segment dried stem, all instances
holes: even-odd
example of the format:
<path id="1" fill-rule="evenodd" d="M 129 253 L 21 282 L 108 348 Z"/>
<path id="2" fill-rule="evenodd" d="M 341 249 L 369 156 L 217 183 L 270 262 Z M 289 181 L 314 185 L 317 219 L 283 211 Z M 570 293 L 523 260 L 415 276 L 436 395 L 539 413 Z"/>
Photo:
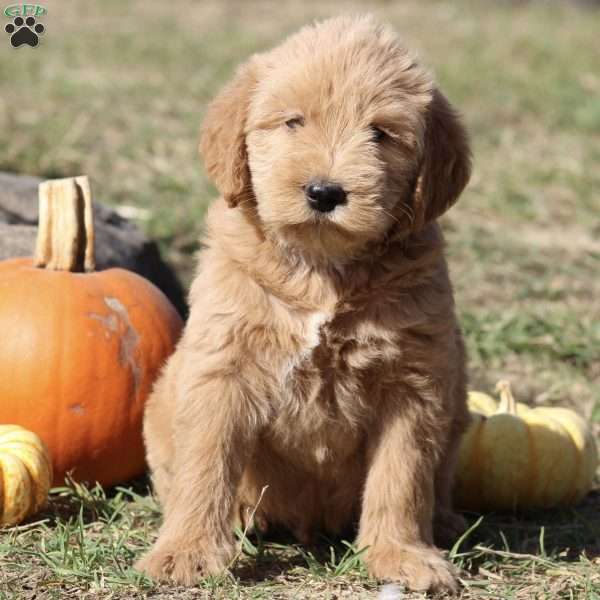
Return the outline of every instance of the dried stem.
<path id="1" fill-rule="evenodd" d="M 500 380 L 496 386 L 496 390 L 500 395 L 500 401 L 498 411 L 500 413 L 506 413 L 516 415 L 517 413 L 517 404 L 514 398 L 509 381 L 505 380 Z"/>
<path id="2" fill-rule="evenodd" d="M 74 272 L 93 271 L 95 267 L 93 214 L 90 184 L 86 176 L 45 181 L 39 185 L 39 221 L 34 263 L 36 267 L 48 269 Z"/>

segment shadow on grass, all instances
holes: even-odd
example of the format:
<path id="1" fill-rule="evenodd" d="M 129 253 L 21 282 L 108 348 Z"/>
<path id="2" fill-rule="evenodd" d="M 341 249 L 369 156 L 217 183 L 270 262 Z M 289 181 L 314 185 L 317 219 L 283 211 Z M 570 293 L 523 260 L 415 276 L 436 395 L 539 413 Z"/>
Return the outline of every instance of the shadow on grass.
<path id="1" fill-rule="evenodd" d="M 284 575 L 297 568 L 306 568 L 306 563 L 301 554 L 293 551 L 293 546 L 289 546 L 286 550 L 275 550 L 271 548 L 267 549 L 261 556 L 255 557 L 247 557 L 243 560 L 238 561 L 235 566 L 231 569 L 232 574 L 244 585 L 252 585 L 273 580 L 280 576 Z M 289 540 L 291 544 L 293 540 Z"/>
<path id="2" fill-rule="evenodd" d="M 514 561 L 567 562 L 579 562 L 583 556 L 590 560 L 600 556 L 600 490 L 594 490 L 576 507 L 509 513 L 465 514 L 471 526 L 479 523 L 455 550 L 454 562 L 471 573 L 476 573 L 482 564 L 499 563 Z M 251 536 L 244 541 L 244 556 L 231 571 L 243 585 L 250 585 L 273 579 L 296 568 L 307 569 L 316 576 L 331 576 L 354 569 L 367 576 L 358 551 L 344 540 L 353 540 L 352 532 L 348 532 L 342 537 L 332 539 L 324 538 L 314 545 L 306 546 L 299 545 L 289 532 L 278 530 L 262 538 Z"/>
<path id="3" fill-rule="evenodd" d="M 266 536 L 251 534 L 244 536 L 238 529 L 237 534 L 241 542 L 242 551 L 238 560 L 234 561 L 231 572 L 244 586 L 272 580 L 278 576 L 287 576 L 295 570 L 304 573 L 307 569 L 315 578 L 326 578 L 350 574 L 363 578 L 367 577 L 366 569 L 362 561 L 362 552 L 347 540 L 353 540 L 356 533 L 349 529 L 333 539 L 322 535 L 314 544 L 300 544 L 288 530 L 281 528 L 272 528 Z"/>
<path id="4" fill-rule="evenodd" d="M 577 507 L 517 513 L 489 513 L 482 516 L 472 513 L 465 514 L 473 530 L 451 551 L 451 558 L 459 567 L 475 575 L 483 564 L 489 569 L 492 564 L 500 566 L 512 561 L 548 563 L 552 561 L 575 563 L 583 557 L 590 561 L 600 556 L 600 490 L 594 490 Z M 348 575 L 366 582 L 368 578 L 360 551 L 345 540 L 354 540 L 353 531 L 347 531 L 338 538 L 320 538 L 316 544 L 300 545 L 287 530 L 275 529 L 265 536 L 256 535 L 240 536 L 243 548 L 231 568 L 234 578 L 245 587 L 285 578 L 306 576 L 307 571 L 315 578 L 320 579 Z M 60 524 L 75 520 L 85 524 L 92 524 L 97 521 L 118 525 L 121 515 L 129 515 L 130 527 L 142 521 L 152 531 L 158 528 L 160 513 L 155 501 L 149 493 L 149 479 L 142 477 L 128 483 L 126 487 L 119 486 L 106 490 L 98 486 L 90 488 L 71 482 L 63 488 L 54 488 L 49 506 L 30 523 L 34 525 L 42 519 L 49 529 L 60 528 Z M 131 506 L 132 501 L 136 508 L 133 516 Z"/>
<path id="5" fill-rule="evenodd" d="M 529 511 L 518 513 L 491 513 L 484 515 L 480 523 L 462 543 L 457 552 L 466 555 L 487 549 L 495 552 L 498 557 L 510 558 L 512 556 L 518 558 L 536 557 L 571 562 L 579 561 L 583 555 L 591 560 L 600 556 L 600 521 L 597 516 L 600 512 L 600 490 L 594 490 L 575 507 Z M 465 515 L 471 524 L 475 523 L 481 516 L 472 513 Z M 478 560 L 471 560 L 467 567 L 477 567 Z"/>
<path id="6" fill-rule="evenodd" d="M 65 485 L 52 488 L 49 501 L 45 508 L 22 523 L 25 527 L 30 523 L 45 521 L 47 526 L 51 527 L 60 522 L 64 522 L 76 517 L 84 524 L 90 524 L 102 518 L 111 518 L 121 503 L 131 500 L 136 500 L 144 504 L 148 511 L 153 512 L 159 517 L 158 507 L 150 493 L 152 483 L 146 474 L 128 482 L 123 486 L 104 488 L 98 484 L 92 487 L 78 483 L 68 478 L 65 481 Z"/>

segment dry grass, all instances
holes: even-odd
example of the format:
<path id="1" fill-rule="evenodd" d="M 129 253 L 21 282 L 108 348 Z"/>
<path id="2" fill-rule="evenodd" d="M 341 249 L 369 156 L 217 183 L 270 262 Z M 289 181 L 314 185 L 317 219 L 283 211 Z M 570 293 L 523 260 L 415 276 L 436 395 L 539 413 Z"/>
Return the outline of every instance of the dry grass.
<path id="1" fill-rule="evenodd" d="M 310 19 L 346 11 L 371 10 L 398 28 L 432 68 L 451 99 L 462 109 L 473 136 L 476 169 L 473 180 L 459 205 L 444 219 L 459 310 L 468 340 L 473 387 L 490 389 L 499 376 L 510 378 L 517 394 L 524 401 L 567 404 L 600 421 L 600 196 L 600 76 L 598 72 L 600 12 L 567 3 L 450 2 L 305 2 L 292 0 L 246 2 L 181 0 L 176 3 L 107 0 L 83 5 L 75 0 L 48 1 L 47 32 L 40 48 L 12 50 L 6 41 L 0 53 L 0 169 L 49 176 L 89 173 L 99 199 L 146 209 L 143 227 L 160 240 L 165 254 L 188 279 L 205 208 L 214 192 L 203 175 L 196 156 L 197 128 L 207 102 L 243 57 L 273 43 Z M 0 535 L 0 598 L 376 598 L 377 585 L 365 577 L 359 558 L 338 540 L 323 542 L 309 553 L 286 540 L 245 543 L 246 552 L 230 576 L 204 582 L 194 591 L 158 586 L 131 571 L 130 564 L 155 536 L 158 513 L 142 482 L 105 496 L 102 490 L 69 489 L 57 492 L 44 520 Z M 464 599 L 487 598 L 600 598 L 599 497 L 594 494 L 578 509 L 523 515 L 487 515 L 453 553 L 455 563 L 464 569 Z"/>
<path id="2" fill-rule="evenodd" d="M 384 597 L 378 584 L 367 577 L 358 552 L 346 541 L 322 539 L 316 547 L 302 548 L 283 536 L 268 541 L 248 538 L 239 533 L 242 550 L 229 573 L 221 577 L 204 580 L 192 589 L 157 584 L 131 569 L 131 563 L 154 539 L 160 516 L 153 498 L 146 493 L 145 481 L 138 481 L 127 487 L 113 489 L 109 495 L 100 486 L 91 490 L 74 484 L 54 491 L 48 509 L 33 522 L 7 531 L 0 540 L 0 599 L 103 598 L 257 599 L 355 599 L 362 598 L 411 599 L 422 598 L 417 594 L 394 595 L 390 585 Z M 461 600 L 490 599 L 548 599 L 566 598 L 596 600 L 600 591 L 600 523 L 597 517 L 600 506 L 600 494 L 594 493 L 579 508 L 522 515 L 469 515 L 472 529 L 450 550 L 450 557 L 461 571 L 463 586 Z"/>

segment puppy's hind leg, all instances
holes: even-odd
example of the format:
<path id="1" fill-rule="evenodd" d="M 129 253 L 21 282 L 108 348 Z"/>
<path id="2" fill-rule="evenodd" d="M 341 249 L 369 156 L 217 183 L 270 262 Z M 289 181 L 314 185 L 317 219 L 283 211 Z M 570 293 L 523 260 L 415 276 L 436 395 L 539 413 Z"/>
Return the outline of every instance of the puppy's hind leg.
<path id="1" fill-rule="evenodd" d="M 172 469 L 175 451 L 173 441 L 174 416 L 177 390 L 177 376 L 182 355 L 177 351 L 170 358 L 155 384 L 152 392 L 147 401 L 144 416 L 143 431 L 146 450 L 146 459 L 150 470 L 154 491 L 162 507 L 165 507 L 172 480 Z"/>
<path id="2" fill-rule="evenodd" d="M 467 522 L 462 516 L 453 510 L 452 495 L 459 450 L 462 437 L 468 426 L 470 418 L 466 400 L 467 395 L 464 371 L 460 371 L 456 383 L 452 389 L 452 395 L 453 419 L 450 427 L 448 439 L 441 454 L 435 477 L 435 497 L 434 534 L 435 542 L 441 547 L 450 548 L 454 543 L 467 528 Z M 464 366 L 464 349 L 459 337 L 458 354 Z"/>
<path id="3" fill-rule="evenodd" d="M 461 426 L 461 432 L 453 433 L 438 466 L 435 479 L 435 502 L 434 525 L 434 536 L 436 544 L 444 548 L 450 548 L 453 544 L 467 528 L 467 520 L 452 509 L 452 493 L 456 466 L 462 431 Z"/>

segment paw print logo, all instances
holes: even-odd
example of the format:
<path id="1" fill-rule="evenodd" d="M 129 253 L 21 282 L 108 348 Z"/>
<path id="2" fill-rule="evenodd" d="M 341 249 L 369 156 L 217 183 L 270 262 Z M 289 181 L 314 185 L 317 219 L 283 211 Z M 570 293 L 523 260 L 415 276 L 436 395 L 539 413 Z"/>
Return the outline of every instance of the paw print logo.
<path id="1" fill-rule="evenodd" d="M 28 16 L 25 20 L 20 15 L 14 18 L 12 23 L 8 23 L 5 27 L 6 33 L 11 35 L 10 40 L 11 45 L 16 48 L 22 45 L 28 45 L 35 48 L 39 42 L 39 36 L 44 33 L 45 29 L 44 25 L 40 23 L 36 23 L 36 19 L 32 16 Z"/>

